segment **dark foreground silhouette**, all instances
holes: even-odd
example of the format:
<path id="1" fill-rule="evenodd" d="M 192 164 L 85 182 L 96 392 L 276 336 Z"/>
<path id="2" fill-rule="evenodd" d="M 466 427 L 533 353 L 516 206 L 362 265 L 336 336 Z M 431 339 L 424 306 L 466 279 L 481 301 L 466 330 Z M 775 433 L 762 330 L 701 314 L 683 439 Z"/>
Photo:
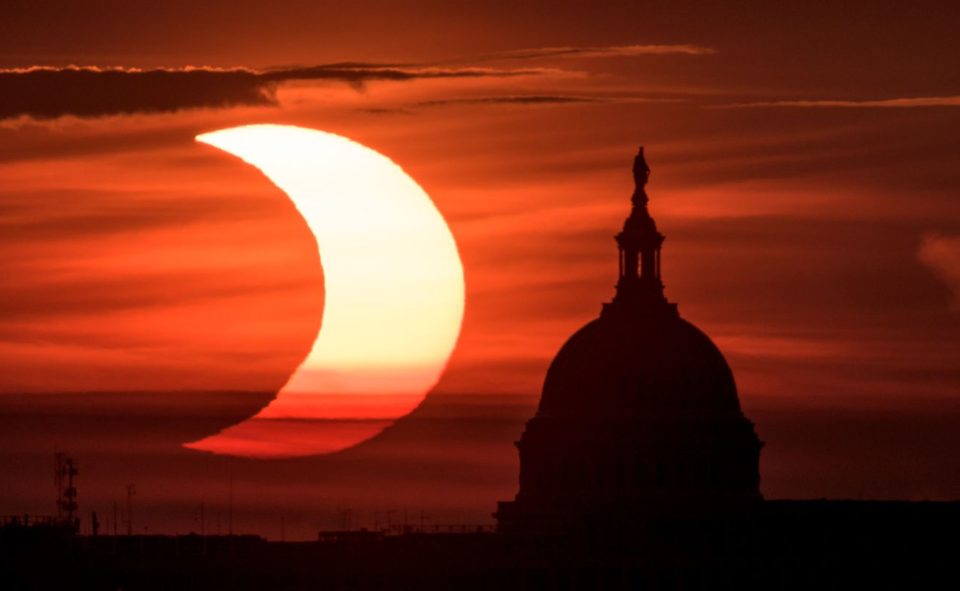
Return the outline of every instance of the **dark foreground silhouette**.
<path id="1" fill-rule="evenodd" d="M 0 588 L 9 589 L 356 589 L 671 589 L 953 588 L 956 584 L 960 503 L 845 501 L 766 501 L 743 515 L 710 518 L 654 520 L 618 535 L 516 535 L 492 533 L 409 534 L 390 536 L 373 532 L 343 532 L 315 542 L 270 542 L 254 536 L 124 536 L 78 537 L 3 528 L 0 534 Z"/>
<path id="2" fill-rule="evenodd" d="M 426 532 L 417 530 L 324 532 L 314 542 L 270 542 L 255 536 L 76 536 L 73 497 L 68 495 L 68 517 L 33 524 L 11 517 L 0 529 L 0 567 L 3 589 L 74 587 L 100 589 L 510 589 L 923 588 L 956 587 L 960 502 L 813 500 L 764 500 L 759 492 L 761 443 L 750 420 L 742 413 L 733 375 L 721 352 L 705 334 L 680 317 L 676 306 L 664 297 L 659 253 L 664 240 L 649 212 L 645 187 L 650 173 L 641 149 L 632 167 L 636 184 L 631 211 L 617 240 L 619 251 L 617 293 L 596 319 L 574 334 L 558 353 L 547 374 L 539 407 L 517 444 L 520 455 L 520 488 L 515 498 L 498 505 L 496 531 Z"/>

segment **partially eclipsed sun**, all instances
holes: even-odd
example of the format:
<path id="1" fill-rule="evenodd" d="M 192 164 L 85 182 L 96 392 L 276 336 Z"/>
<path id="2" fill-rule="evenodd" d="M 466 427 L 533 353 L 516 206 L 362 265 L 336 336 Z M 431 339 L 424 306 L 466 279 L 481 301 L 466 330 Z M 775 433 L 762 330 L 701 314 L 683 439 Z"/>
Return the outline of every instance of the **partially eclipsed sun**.
<path id="1" fill-rule="evenodd" d="M 290 197 L 316 239 L 324 272 L 325 302 L 320 331 L 309 353 L 271 404 L 249 420 L 186 447 L 211 452 L 265 457 L 307 455 L 338 451 L 372 437 L 417 406 L 437 382 L 458 338 L 464 309 L 464 283 L 462 266 L 451 231 L 425 191 L 393 161 L 371 149 L 335 134 L 291 126 L 251 125 L 201 134 L 195 139 L 234 155 L 257 168 Z M 291 422 L 279 419 L 307 419 L 291 430 Z"/>

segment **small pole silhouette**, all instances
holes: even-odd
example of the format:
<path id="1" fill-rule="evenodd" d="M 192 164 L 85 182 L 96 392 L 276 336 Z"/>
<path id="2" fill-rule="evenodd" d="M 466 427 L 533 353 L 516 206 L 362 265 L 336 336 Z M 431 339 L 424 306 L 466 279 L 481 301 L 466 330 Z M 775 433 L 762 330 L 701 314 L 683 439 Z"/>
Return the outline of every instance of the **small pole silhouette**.
<path id="1" fill-rule="evenodd" d="M 136 489 L 134 484 L 128 484 L 126 488 L 127 494 L 127 536 L 133 536 L 133 498 L 136 493 Z"/>
<path id="2" fill-rule="evenodd" d="M 228 514 L 227 518 L 228 532 L 229 537 L 233 535 L 233 515 L 234 493 L 234 487 L 232 465 L 229 475 L 228 504 Z"/>
<path id="3" fill-rule="evenodd" d="M 118 516 L 118 505 L 115 499 L 112 504 L 113 513 L 112 518 L 112 528 L 113 536 L 111 541 L 111 545 L 112 553 L 116 554 L 117 548 L 118 524 L 119 519 Z"/>
<path id="4" fill-rule="evenodd" d="M 207 540 L 205 528 L 205 502 L 201 501 L 199 509 L 200 524 L 201 546 L 201 551 L 202 555 L 207 555 Z"/>

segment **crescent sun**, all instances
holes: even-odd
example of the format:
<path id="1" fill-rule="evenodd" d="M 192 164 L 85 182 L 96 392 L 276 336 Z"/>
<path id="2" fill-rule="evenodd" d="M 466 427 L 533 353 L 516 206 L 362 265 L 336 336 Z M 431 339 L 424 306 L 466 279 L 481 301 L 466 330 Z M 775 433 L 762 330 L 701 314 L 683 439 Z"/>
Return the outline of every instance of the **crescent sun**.
<path id="1" fill-rule="evenodd" d="M 418 406 L 440 377 L 459 336 L 464 308 L 464 281 L 462 265 L 452 233 L 427 193 L 399 166 L 384 155 L 344 137 L 317 130 L 281 125 L 248 125 L 198 135 L 195 140 L 227 152 L 256 167 L 291 199 L 315 238 L 321 257 L 326 291 L 321 327 L 310 351 L 269 405 L 253 418 L 204 439 L 184 445 L 189 448 L 223 454 L 266 457 L 300 456 L 336 452 L 369 439 Z M 273 419 L 312 419 L 291 430 L 290 423 Z"/>

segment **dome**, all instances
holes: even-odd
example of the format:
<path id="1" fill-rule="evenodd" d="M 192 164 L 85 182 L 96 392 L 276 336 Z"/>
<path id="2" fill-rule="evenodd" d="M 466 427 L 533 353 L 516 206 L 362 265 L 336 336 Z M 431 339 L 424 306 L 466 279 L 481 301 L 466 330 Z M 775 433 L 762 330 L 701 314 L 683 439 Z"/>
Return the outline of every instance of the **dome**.
<path id="1" fill-rule="evenodd" d="M 645 417 L 682 414 L 709 414 L 740 413 L 734 377 L 722 354 L 707 335 L 675 314 L 624 316 L 607 310 L 601 317 L 585 325 L 565 343 L 553 361 L 545 378 L 538 414 L 544 416 L 588 416 L 605 415 Z"/>

